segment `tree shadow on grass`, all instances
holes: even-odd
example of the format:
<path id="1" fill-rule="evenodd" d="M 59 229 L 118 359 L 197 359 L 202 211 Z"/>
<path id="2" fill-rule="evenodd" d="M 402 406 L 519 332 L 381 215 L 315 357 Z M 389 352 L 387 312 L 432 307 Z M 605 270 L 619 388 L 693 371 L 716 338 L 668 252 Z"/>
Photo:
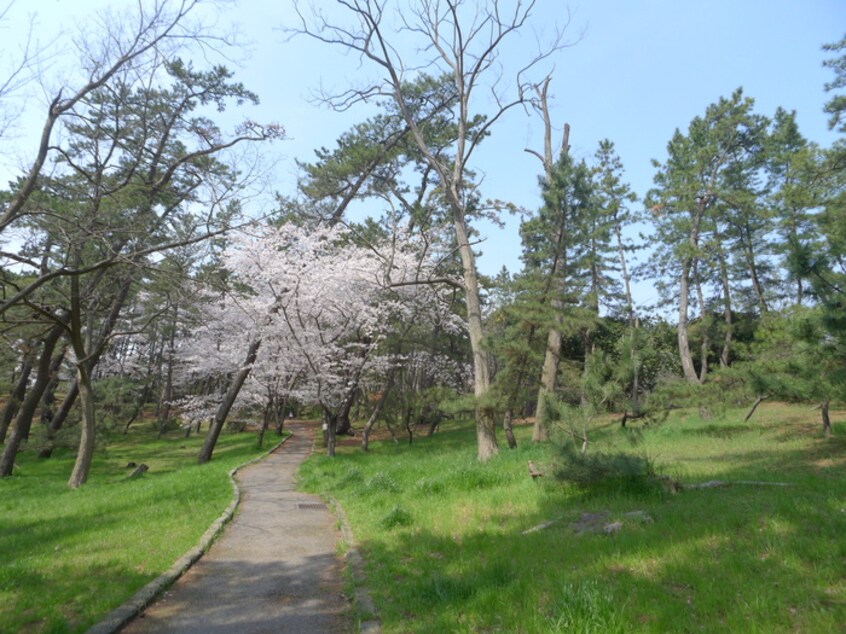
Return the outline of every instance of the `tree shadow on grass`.
<path id="1" fill-rule="evenodd" d="M 738 485 L 718 489 L 686 490 L 672 497 L 589 494 L 540 495 L 537 510 L 515 514 L 505 509 L 489 511 L 486 518 L 468 517 L 468 524 L 476 528 L 450 535 L 433 528 L 428 518 L 415 517 L 362 544 L 378 607 L 388 627 L 416 632 L 697 631 L 838 631 L 846 620 L 846 578 L 842 563 L 846 554 L 846 476 L 834 469 L 820 470 L 812 465 L 842 455 L 842 442 L 816 443 L 804 450 L 748 453 L 740 457 L 743 465 L 718 471 L 723 480 L 780 480 L 785 470 L 801 476 L 793 487 Z M 576 535 L 570 521 L 583 512 L 607 511 L 612 521 L 633 510 L 644 510 L 654 522 L 625 521 L 616 533 Z M 524 535 L 526 529 L 557 519 L 547 528 Z"/>

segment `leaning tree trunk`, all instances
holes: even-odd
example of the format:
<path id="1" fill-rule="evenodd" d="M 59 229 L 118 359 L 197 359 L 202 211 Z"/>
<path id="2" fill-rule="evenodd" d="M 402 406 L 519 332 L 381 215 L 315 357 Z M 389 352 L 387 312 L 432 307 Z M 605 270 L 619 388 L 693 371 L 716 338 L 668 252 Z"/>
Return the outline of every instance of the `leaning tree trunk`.
<path id="1" fill-rule="evenodd" d="M 252 368 L 261 345 L 261 339 L 257 339 L 249 345 L 244 365 L 234 376 L 228 388 L 211 424 L 198 457 L 198 463 L 203 464 L 211 460 L 212 454 L 227 416 Z"/>
<path id="2" fill-rule="evenodd" d="M 54 357 L 49 368 L 49 380 L 41 399 L 41 420 L 49 427 L 55 415 L 55 407 L 56 393 L 60 380 L 60 376 L 59 372 L 67 350 L 64 345 Z"/>
<path id="3" fill-rule="evenodd" d="M 17 413 L 14 426 L 5 446 L 0 462 L 0 477 L 7 477 L 12 474 L 15 458 L 22 442 L 28 438 L 33 418 L 46 388 L 50 380 L 50 368 L 52 364 L 54 349 L 63 332 L 63 326 L 55 324 L 45 336 L 34 383 L 27 392 L 23 402 Z"/>
<path id="4" fill-rule="evenodd" d="M 47 431 L 47 444 L 39 453 L 39 458 L 50 458 L 54 447 L 53 442 L 57 434 L 61 429 L 70 412 L 75 404 L 79 394 L 78 382 L 74 380 L 59 408 L 51 421 Z"/>
<path id="5" fill-rule="evenodd" d="M 8 401 L 4 410 L 2 421 L 0 421 L 0 443 L 5 442 L 9 427 L 11 423 L 15 418 L 22 402 L 25 397 L 27 387 L 32 368 L 32 358 L 31 351 L 27 351 L 23 357 L 21 371 L 18 380 L 10 394 Z"/>

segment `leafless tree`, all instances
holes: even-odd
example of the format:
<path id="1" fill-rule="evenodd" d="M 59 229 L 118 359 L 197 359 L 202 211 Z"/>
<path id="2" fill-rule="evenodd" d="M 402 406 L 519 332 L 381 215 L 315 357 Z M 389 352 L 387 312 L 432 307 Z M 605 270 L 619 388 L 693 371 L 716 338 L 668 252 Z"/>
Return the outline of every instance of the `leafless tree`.
<path id="1" fill-rule="evenodd" d="M 475 257 L 470 238 L 470 222 L 473 217 L 476 191 L 468 177 L 468 169 L 480 143 L 509 111 L 528 105 L 534 97 L 534 73 L 548 74 L 550 68 L 543 68 L 567 43 L 563 28 L 555 27 L 545 41 L 535 32 L 534 49 L 528 52 L 524 41 L 518 41 L 521 35 L 532 28 L 536 1 L 420 0 L 404 5 L 388 17 L 386 0 L 336 0 L 337 11 L 304 11 L 297 5 L 300 25 L 286 29 L 291 36 L 305 35 L 323 43 L 357 53 L 365 65 L 380 74 L 373 83 L 323 97 L 325 101 L 341 111 L 361 102 L 390 98 L 394 101 L 424 159 L 438 176 L 449 211 L 462 264 L 469 334 L 473 357 L 478 459 L 483 461 L 498 452 L 493 415 L 483 399 L 489 388 L 489 367 L 483 340 L 482 305 Z M 450 77 L 453 91 L 450 101 L 456 128 L 452 145 L 445 152 L 433 148 L 417 118 L 406 86 L 422 74 Z M 511 59 L 522 60 L 512 66 Z"/>

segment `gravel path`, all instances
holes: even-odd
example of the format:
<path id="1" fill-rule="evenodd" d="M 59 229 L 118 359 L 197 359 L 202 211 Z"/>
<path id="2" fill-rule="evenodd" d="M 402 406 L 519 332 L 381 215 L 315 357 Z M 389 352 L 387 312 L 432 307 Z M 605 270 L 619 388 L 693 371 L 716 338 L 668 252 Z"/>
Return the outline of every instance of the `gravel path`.
<path id="1" fill-rule="evenodd" d="M 286 427 L 294 434 L 280 448 L 261 461 L 240 471 L 237 476 L 242 497 L 238 513 L 209 552 L 139 617 L 121 631 L 130 633 L 169 632 L 208 634 L 223 633 L 253 634 L 264 633 L 342 633 L 352 629 L 347 617 L 348 603 L 341 594 L 341 562 L 335 551 L 339 536 L 333 514 L 317 496 L 294 491 L 293 475 L 300 463 L 312 452 L 314 427 L 293 422 Z"/>

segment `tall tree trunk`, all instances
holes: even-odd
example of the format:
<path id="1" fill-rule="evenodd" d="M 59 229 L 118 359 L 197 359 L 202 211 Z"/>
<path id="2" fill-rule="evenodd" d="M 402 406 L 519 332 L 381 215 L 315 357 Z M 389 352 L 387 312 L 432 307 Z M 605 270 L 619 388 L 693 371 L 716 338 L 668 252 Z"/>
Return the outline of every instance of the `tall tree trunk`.
<path id="1" fill-rule="evenodd" d="M 718 253 L 720 274 L 724 307 L 723 311 L 725 330 L 723 346 L 720 356 L 720 367 L 727 368 L 730 364 L 730 357 L 733 338 L 733 316 L 731 302 L 730 288 L 726 261 L 722 248 L 718 246 Z"/>
<path id="2" fill-rule="evenodd" d="M 83 331 L 81 323 L 82 312 L 79 276 L 72 276 L 71 281 L 71 304 L 68 338 L 77 360 L 77 380 L 81 410 L 81 432 L 77 458 L 68 484 L 69 488 L 77 488 L 86 482 L 93 459 L 96 427 L 94 394 L 91 379 L 91 375 L 116 324 L 131 288 L 132 278 L 128 277 L 122 283 L 113 301 L 108 315 L 95 339 L 93 319 L 93 314 L 89 315 L 87 326 Z"/>
<path id="3" fill-rule="evenodd" d="M 161 438 L 170 422 L 171 408 L 171 403 L 173 396 L 173 366 L 175 355 L 175 342 L 179 311 L 179 305 L 174 303 L 174 312 L 169 341 L 167 368 L 164 385 L 162 391 L 160 411 L 158 437 Z"/>
<path id="4" fill-rule="evenodd" d="M 462 264 L 467 307 L 468 331 L 473 359 L 474 377 L 474 393 L 477 399 L 476 416 L 477 457 L 479 461 L 486 461 L 498 452 L 494 421 L 492 413 L 488 407 L 484 406 L 481 400 L 487 393 L 489 388 L 489 367 L 486 352 L 483 346 L 483 330 L 480 293 L 474 254 L 470 245 L 467 227 L 462 209 L 453 209 L 453 218 L 457 241 Z"/>
<path id="5" fill-rule="evenodd" d="M 533 427 L 532 442 L 545 442 L 549 440 L 548 424 L 545 417 L 544 401 L 555 394 L 561 352 L 563 320 L 563 304 L 559 296 L 564 289 L 557 283 L 566 261 L 565 254 L 556 253 L 550 275 L 553 290 L 549 301 L 553 311 L 553 323 L 548 332 L 536 409 L 535 423 Z M 544 124 L 544 153 L 542 160 L 547 181 L 551 181 L 554 162 L 551 132 L 551 120 L 548 107 L 548 93 L 549 77 L 542 86 L 540 97 L 540 106 Z M 563 155 L 569 151 L 569 143 L 570 125 L 565 123 L 560 151 Z M 562 249 L 564 234 L 563 224 L 558 234 L 558 250 Z"/>
<path id="6" fill-rule="evenodd" d="M 261 345 L 261 339 L 257 339 L 249 345 L 244 364 L 235 374 L 213 419 L 198 457 L 198 463 L 203 464 L 210 461 L 217 441 L 228 414 L 252 368 Z"/>
<path id="7" fill-rule="evenodd" d="M 752 284 L 761 314 L 768 313 L 768 306 L 758 274 L 758 267 L 755 261 L 755 257 L 752 242 L 751 229 L 747 223 L 745 227 L 746 239 L 742 241 Z"/>
<path id="8" fill-rule="evenodd" d="M 706 309 L 704 294 L 702 288 L 702 281 L 699 272 L 699 259 L 695 258 L 693 267 L 695 287 L 699 306 L 699 316 L 702 329 L 702 340 L 700 356 L 700 373 L 698 379 L 699 384 L 704 383 L 708 369 L 708 359 L 710 348 L 709 334 L 708 334 L 710 319 Z"/>
<path id="9" fill-rule="evenodd" d="M 615 222 L 614 227 L 620 264 L 620 270 L 623 278 L 626 303 L 627 324 L 631 341 L 629 349 L 632 367 L 631 400 L 631 407 L 635 416 L 639 415 L 639 376 L 640 366 L 638 358 L 638 335 L 637 330 L 639 325 L 635 316 L 630 276 L 628 270 L 624 244 L 622 237 L 621 225 L 615 211 Z M 626 412 L 624 412 L 622 427 L 625 427 Z"/>
<path id="10" fill-rule="evenodd" d="M 77 384 L 79 388 L 79 397 L 81 408 L 82 427 L 78 454 L 68 484 L 70 488 L 75 489 L 85 483 L 89 474 L 94 452 L 96 427 L 94 395 L 88 371 L 85 362 L 81 361 L 77 365 Z"/>
<path id="11" fill-rule="evenodd" d="M 548 332 L 540 385 L 538 392 L 538 401 L 536 412 L 535 423 L 533 427 L 532 442 L 545 442 L 549 440 L 548 424 L 545 417 L 546 409 L 544 405 L 546 399 L 554 395 L 556 386 L 562 340 L 561 329 L 563 322 L 563 317 L 561 313 L 561 302 L 557 298 L 550 302 L 555 313 L 553 318 L 555 322 Z"/>
<path id="12" fill-rule="evenodd" d="M 679 311 L 677 331 L 678 346 L 681 364 L 685 379 L 690 382 L 698 382 L 699 379 L 696 373 L 690 348 L 689 339 L 689 318 L 688 314 L 689 306 L 689 275 L 692 262 L 689 258 L 684 261 L 679 281 Z"/>

